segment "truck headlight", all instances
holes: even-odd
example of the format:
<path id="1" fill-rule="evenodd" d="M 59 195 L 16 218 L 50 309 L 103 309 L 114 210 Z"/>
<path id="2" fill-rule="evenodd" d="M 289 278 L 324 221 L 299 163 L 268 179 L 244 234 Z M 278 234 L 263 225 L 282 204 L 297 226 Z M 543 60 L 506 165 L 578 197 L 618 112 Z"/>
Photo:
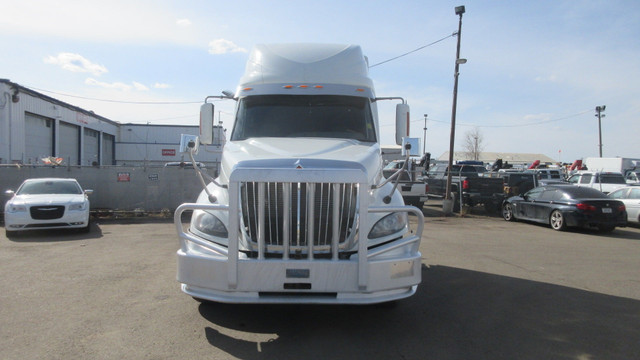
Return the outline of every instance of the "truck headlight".
<path id="1" fill-rule="evenodd" d="M 205 234 L 217 237 L 224 238 L 228 238 L 228 232 L 224 224 L 215 216 L 207 212 L 199 211 L 194 214 L 194 218 L 192 222 L 195 229 Z"/>
<path id="2" fill-rule="evenodd" d="M 375 225 L 370 232 L 368 237 L 371 239 L 374 239 L 390 235 L 398 232 L 404 229 L 408 225 L 408 220 L 407 213 L 403 212 L 396 212 L 388 215 L 379 220 Z"/>

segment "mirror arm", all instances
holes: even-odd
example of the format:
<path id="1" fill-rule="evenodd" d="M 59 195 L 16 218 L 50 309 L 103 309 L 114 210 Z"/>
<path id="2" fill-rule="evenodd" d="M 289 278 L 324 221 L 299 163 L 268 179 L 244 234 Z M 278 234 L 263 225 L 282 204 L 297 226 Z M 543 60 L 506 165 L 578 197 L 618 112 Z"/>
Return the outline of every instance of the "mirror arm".
<path id="1" fill-rule="evenodd" d="M 206 102 L 210 99 L 229 99 L 236 100 L 238 99 L 234 97 L 233 94 L 227 93 L 224 94 L 226 95 L 213 96 L 209 96 L 205 97 L 204 103 L 208 103 Z"/>
<path id="2" fill-rule="evenodd" d="M 377 97 L 373 99 L 374 103 L 375 101 L 384 100 L 401 100 L 402 102 L 402 104 L 406 104 L 406 102 L 404 98 L 400 97 Z"/>
<path id="3" fill-rule="evenodd" d="M 227 188 L 227 186 L 219 184 L 214 178 L 209 175 L 205 173 L 198 167 L 193 154 L 194 147 L 190 147 L 188 153 L 193 167 L 202 185 L 204 190 L 207 194 L 210 202 L 213 203 L 217 201 L 217 198 L 212 194 L 208 188 L 206 183 L 203 177 L 204 176 L 218 187 Z"/>
<path id="4" fill-rule="evenodd" d="M 391 197 L 396 190 L 399 182 L 399 175 L 405 172 L 410 175 L 406 169 L 411 155 L 410 151 L 407 150 L 404 162 L 402 168 L 398 169 L 394 174 L 378 185 L 373 185 L 371 188 L 375 190 L 380 188 L 385 185 L 391 181 L 395 180 L 393 184 L 394 185 L 389 195 L 388 195 L 383 198 L 383 202 L 388 205 L 391 201 Z M 412 147 L 410 144 L 406 144 L 406 149 L 408 150 Z"/>

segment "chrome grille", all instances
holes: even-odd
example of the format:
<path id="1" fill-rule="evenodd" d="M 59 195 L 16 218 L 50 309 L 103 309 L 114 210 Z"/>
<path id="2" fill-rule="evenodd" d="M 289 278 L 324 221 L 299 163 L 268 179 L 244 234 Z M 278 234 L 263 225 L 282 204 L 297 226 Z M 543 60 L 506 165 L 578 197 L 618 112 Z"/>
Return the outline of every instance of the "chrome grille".
<path id="1" fill-rule="evenodd" d="M 332 246 L 343 250 L 353 239 L 355 234 L 358 203 L 358 185 L 349 183 L 297 183 L 275 182 L 242 182 L 240 186 L 240 193 L 243 233 L 253 250 L 257 250 L 259 239 L 263 236 L 266 254 L 288 254 L 284 256 L 299 254 L 308 254 L 310 249 L 315 254 L 332 252 Z"/>

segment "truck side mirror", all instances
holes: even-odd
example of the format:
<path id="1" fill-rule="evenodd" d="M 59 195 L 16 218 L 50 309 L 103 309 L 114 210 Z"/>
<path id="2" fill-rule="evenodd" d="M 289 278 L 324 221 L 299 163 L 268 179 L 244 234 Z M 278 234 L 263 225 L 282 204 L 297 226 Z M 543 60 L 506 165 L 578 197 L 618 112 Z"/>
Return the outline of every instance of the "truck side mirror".
<path id="1" fill-rule="evenodd" d="M 206 103 L 201 106 L 200 111 L 200 130 L 199 139 L 200 143 L 204 145 L 208 145 L 213 143 L 213 133 L 214 111 L 214 105 L 211 103 Z"/>
<path id="2" fill-rule="evenodd" d="M 396 104 L 396 145 L 403 145 L 403 137 L 408 137 L 410 128 L 409 126 L 410 116 L 409 118 L 410 110 L 409 105 L 405 104 Z"/>

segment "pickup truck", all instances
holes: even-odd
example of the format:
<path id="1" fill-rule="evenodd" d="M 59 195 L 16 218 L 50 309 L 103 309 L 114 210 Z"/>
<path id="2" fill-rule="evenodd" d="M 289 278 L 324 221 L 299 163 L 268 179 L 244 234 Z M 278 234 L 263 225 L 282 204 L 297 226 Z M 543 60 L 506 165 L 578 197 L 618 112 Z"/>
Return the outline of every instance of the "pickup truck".
<path id="1" fill-rule="evenodd" d="M 414 206 L 420 209 L 422 209 L 426 200 L 428 199 L 427 190 L 428 192 L 428 186 L 422 174 L 424 167 L 420 167 L 411 162 L 411 167 L 398 176 L 398 187 L 404 200 L 405 204 Z M 395 160 L 388 163 L 383 170 L 383 177 L 388 178 L 401 169 L 402 169 L 405 160 Z"/>
<path id="2" fill-rule="evenodd" d="M 601 191 L 606 194 L 620 187 L 626 186 L 626 182 L 624 177 L 621 173 L 617 172 L 582 171 L 579 171 L 568 178 L 568 182 L 574 185 L 582 187 L 590 187 Z"/>
<path id="3" fill-rule="evenodd" d="M 461 199 L 463 205 L 473 206 L 483 204 L 487 210 L 493 210 L 498 209 L 504 197 L 503 179 L 500 177 L 491 177 L 486 174 L 486 170 L 483 166 L 477 165 L 457 164 L 452 167 L 451 193 L 454 200 L 454 210 L 459 209 Z M 448 175 L 448 164 L 436 165 L 429 170 L 427 179 L 428 187 L 428 196 L 431 198 L 444 198 L 446 191 L 446 183 Z"/>
<path id="4" fill-rule="evenodd" d="M 503 180 L 504 197 L 506 198 L 523 194 L 539 185 L 538 175 L 532 172 L 516 171 L 499 171 L 498 173 Z"/>

